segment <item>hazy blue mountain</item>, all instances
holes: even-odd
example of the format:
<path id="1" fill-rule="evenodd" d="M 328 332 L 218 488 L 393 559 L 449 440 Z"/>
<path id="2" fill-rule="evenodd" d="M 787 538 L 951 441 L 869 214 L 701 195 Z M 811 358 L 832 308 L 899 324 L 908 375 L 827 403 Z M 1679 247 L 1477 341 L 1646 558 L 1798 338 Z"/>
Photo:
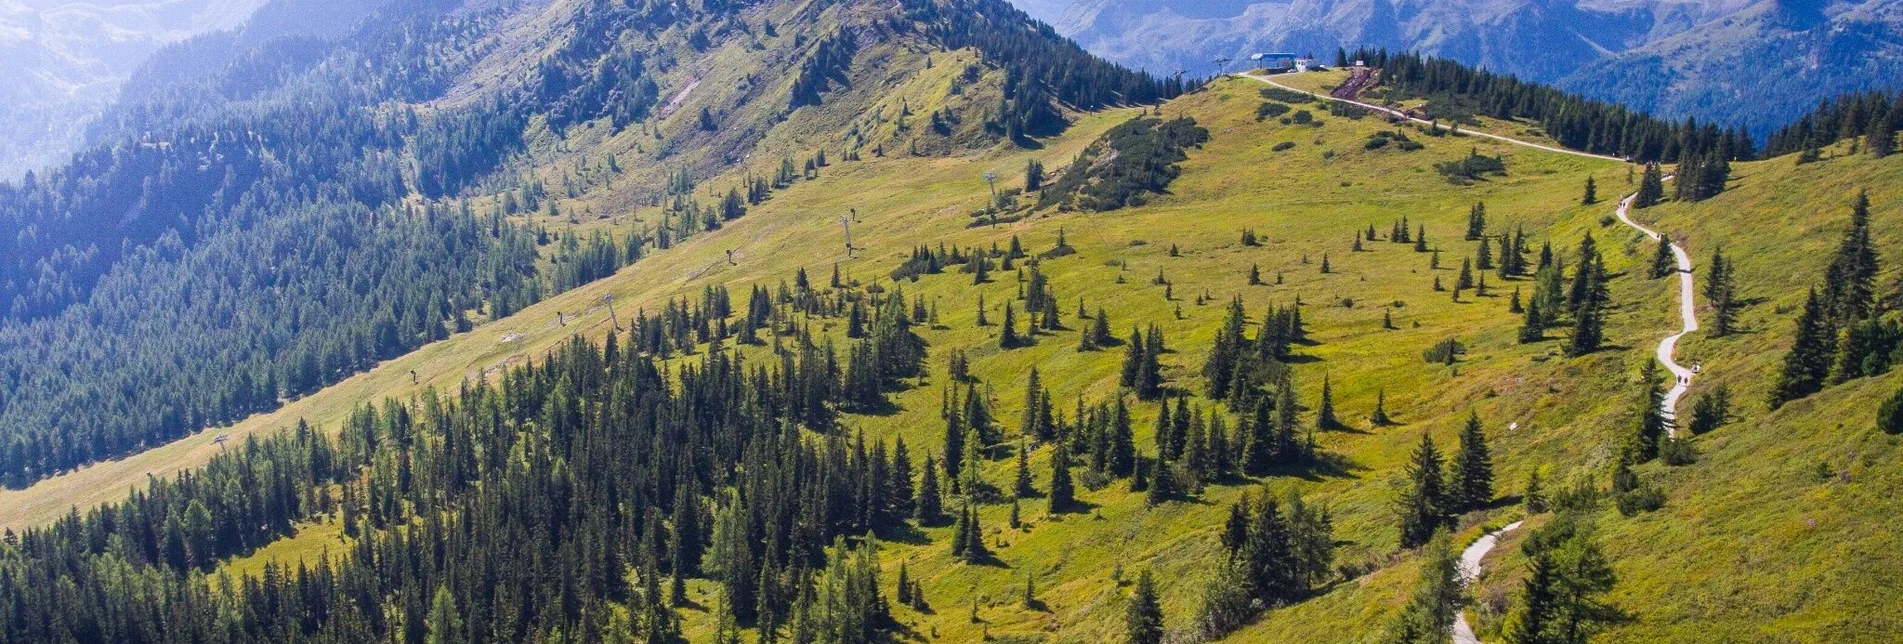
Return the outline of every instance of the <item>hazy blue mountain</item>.
<path id="1" fill-rule="evenodd" d="M 1818 97 L 1897 83 L 1903 73 L 1903 0 L 1265 0 L 1015 0 L 1019 6 L 1101 56 L 1159 73 L 1212 73 L 1218 57 L 1242 58 L 1255 51 L 1287 50 L 1331 59 L 1337 47 L 1368 46 L 1420 50 L 1543 81 L 1675 117 L 1700 116 L 1765 130 L 1814 105 Z"/>
<path id="2" fill-rule="evenodd" d="M 15 178 L 24 171 L 62 160 L 81 140 L 85 122 L 112 101 L 119 87 L 152 53 L 167 45 L 207 32 L 234 28 L 244 23 L 264 0 L 0 0 L 0 80 L 0 126 L 0 177 Z"/>

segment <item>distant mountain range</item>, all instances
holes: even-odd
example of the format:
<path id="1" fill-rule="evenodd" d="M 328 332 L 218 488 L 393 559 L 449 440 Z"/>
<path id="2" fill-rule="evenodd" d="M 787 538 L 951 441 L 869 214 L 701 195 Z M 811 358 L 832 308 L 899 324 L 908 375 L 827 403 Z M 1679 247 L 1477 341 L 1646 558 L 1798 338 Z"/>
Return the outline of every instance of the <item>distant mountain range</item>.
<path id="1" fill-rule="evenodd" d="M 159 48 L 201 33 L 232 28 L 242 25 L 265 0 L 0 0 L 0 79 L 0 132 L 0 178 L 15 179 L 26 170 L 59 162 L 82 141 L 85 124 L 116 97 L 119 86 Z"/>
<path id="2" fill-rule="evenodd" d="M 1691 116 L 1747 126 L 1760 135 L 1815 105 L 1822 98 L 1852 90 L 1903 86 L 1903 1 L 1703 0 L 1293 0 L 1270 2 L 1243 0 L 1013 0 L 1017 5 L 1099 55 L 1154 72 L 1205 75 L 1217 72 L 1216 57 L 1241 59 L 1255 51 L 1287 50 L 1332 59 L 1336 49 L 1363 46 L 1418 50 L 1545 82 L 1667 116 Z"/>

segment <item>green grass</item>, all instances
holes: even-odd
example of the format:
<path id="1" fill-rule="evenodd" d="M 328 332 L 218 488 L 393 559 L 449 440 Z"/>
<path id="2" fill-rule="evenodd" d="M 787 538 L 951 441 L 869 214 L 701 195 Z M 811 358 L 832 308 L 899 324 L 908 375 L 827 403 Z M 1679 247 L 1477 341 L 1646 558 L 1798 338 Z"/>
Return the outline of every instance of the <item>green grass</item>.
<path id="1" fill-rule="evenodd" d="M 294 535 L 277 541 L 242 557 L 234 557 L 219 563 L 213 572 L 228 574 L 233 578 L 261 575 L 266 564 L 273 563 L 294 568 L 301 563 L 314 568 L 326 553 L 334 560 L 346 554 L 352 542 L 343 534 L 342 523 L 333 516 L 327 516 L 313 522 L 299 524 Z"/>
<path id="2" fill-rule="evenodd" d="M 964 348 L 998 418 L 1014 434 L 1024 372 L 1035 365 L 1066 412 L 1080 394 L 1094 402 L 1113 390 L 1121 351 L 1076 352 L 1075 300 L 1107 309 L 1120 336 L 1133 324 L 1160 324 L 1174 352 L 1163 360 L 1168 384 L 1197 392 L 1201 362 L 1231 295 L 1241 295 L 1251 316 L 1299 297 L 1313 339 L 1296 371 L 1303 402 L 1314 405 L 1324 373 L 1333 380 L 1337 408 L 1352 430 L 1322 434 L 1320 444 L 1340 466 L 1323 474 L 1267 480 L 1276 492 L 1294 489 L 1333 510 L 1342 562 L 1375 564 L 1371 574 L 1337 583 L 1315 599 L 1270 612 L 1231 640 L 1352 642 L 1376 639 L 1416 577 L 1412 556 L 1397 550 L 1391 505 L 1401 464 L 1423 431 L 1447 445 L 1470 409 L 1485 419 L 1502 494 L 1517 494 L 1528 470 L 1543 466 L 1554 483 L 1609 467 L 1614 435 L 1633 415 L 1637 373 L 1659 338 L 1676 330 L 1676 283 L 1644 280 L 1632 271 L 1650 256 L 1630 228 L 1601 226 L 1627 170 L 1619 164 L 1523 149 L 1479 138 L 1420 137 L 1424 151 L 1364 150 L 1361 143 L 1386 122 L 1320 115 L 1320 128 L 1254 121 L 1259 82 L 1225 79 L 1164 107 L 1164 115 L 1188 114 L 1210 130 L 1213 141 L 1191 154 L 1171 192 L 1139 208 L 1092 214 L 1047 212 L 1000 228 L 967 228 L 969 211 L 984 204 L 986 171 L 1015 187 L 1031 158 L 1055 172 L 1096 136 L 1138 110 L 1093 113 L 1041 147 L 840 163 L 776 196 L 743 218 L 592 284 L 428 347 L 226 431 L 238 436 L 285 427 L 301 416 L 332 430 L 350 406 L 379 397 L 448 388 L 538 355 L 575 333 L 599 339 L 610 326 L 601 298 L 611 294 L 621 315 L 718 283 L 743 294 L 750 284 L 776 284 L 804 266 L 821 284 L 835 261 L 852 280 L 881 283 L 914 244 L 1004 245 L 1014 233 L 1034 252 L 1050 248 L 1061 226 L 1079 254 L 1046 262 L 1069 330 L 1009 352 L 997 349 L 996 328 L 973 325 L 976 295 L 983 292 L 994 322 L 1017 289 L 1009 272 L 978 288 L 963 274 L 931 275 L 902 287 L 937 303 L 944 330 L 926 330 L 932 375 L 918 388 L 895 396 L 902 410 L 885 417 L 848 417 L 848 426 L 879 438 L 904 437 L 916 457 L 939 448 L 943 424 L 936 415 L 947 351 Z M 1600 532 L 1622 581 L 1613 599 L 1636 617 L 1608 636 L 1623 641 L 1859 640 L 1903 630 L 1883 607 L 1897 600 L 1897 440 L 1870 429 L 1871 401 L 1903 383 L 1897 375 L 1843 386 L 1770 415 L 1758 404 L 1792 317 L 1773 308 L 1793 302 L 1820 270 L 1856 185 L 1875 188 L 1879 248 L 1903 258 L 1903 203 L 1881 187 L 1903 185 L 1898 162 L 1843 159 L 1792 169 L 1787 159 L 1739 166 L 1734 189 L 1702 205 L 1667 205 L 1639 216 L 1685 234 L 1700 265 L 1717 242 L 1740 262 L 1745 294 L 1769 298 L 1744 314 L 1749 333 L 1725 340 L 1689 337 L 1680 354 L 1707 367 L 1694 393 L 1729 382 L 1744 403 L 1742 420 L 1695 442 L 1705 457 L 1692 467 L 1641 467 L 1671 494 L 1664 511 L 1627 519 L 1607 511 Z M 935 614 L 894 608 L 901 621 L 928 640 L 977 641 L 982 635 L 1035 634 L 1051 641 L 1102 642 L 1121 634 L 1123 594 L 1111 571 L 1155 568 L 1170 628 L 1186 628 L 1196 605 L 1195 590 L 1220 553 L 1215 532 L 1231 503 L 1252 486 L 1211 488 L 1200 499 L 1149 509 L 1120 483 L 1080 495 L 1093 511 L 1048 518 L 1041 499 L 1024 503 L 1025 530 L 1006 529 L 1007 505 L 985 505 L 981 517 L 1001 566 L 965 566 L 949 558 L 947 528 L 924 529 L 929 542 L 887 542 L 883 561 L 892 574 L 903 561 L 924 584 Z M 1428 256 L 1382 240 L 1350 253 L 1350 238 L 1371 223 L 1381 233 L 1405 214 L 1441 249 L 1444 282 L 1476 245 L 1460 239 L 1469 205 L 1486 200 L 1493 230 L 1513 225 L 1569 254 L 1583 232 L 1595 234 L 1615 275 L 1608 351 L 1578 359 L 1559 358 L 1557 340 L 1520 346 L 1506 296 L 1516 284 L 1488 279 L 1496 295 L 1457 302 L 1432 290 Z M 117 499 L 146 472 L 163 475 L 201 464 L 217 451 L 203 435 L 15 491 L 0 492 L 0 514 L 12 525 L 44 523 L 72 506 Z M 1447 183 L 1431 167 L 1472 149 L 1505 157 L 1509 174 L 1465 187 Z M 293 561 L 340 542 L 320 524 L 226 567 L 254 571 L 264 560 Z M 775 130 L 755 161 L 835 142 L 852 117 L 830 113 L 834 126 Z M 1502 543 L 1480 594 L 1514 587 L 1522 530 Z M 945 95 L 939 76 L 923 72 L 901 87 L 919 120 Z M 652 217 L 652 208 L 617 205 L 631 188 L 611 186 L 588 197 L 599 212 Z M 1456 368 L 1423 363 L 1420 351 L 1450 337 L 1471 347 Z M 843 258 L 837 217 L 857 208 L 859 259 Z M 1508 508 L 1465 518 L 1460 543 L 1516 515 Z M 1364 418 L 1382 389 L 1400 427 L 1370 428 Z M 1150 453 L 1153 405 L 1135 406 L 1139 448 Z M 1595 176 L 1607 201 L 1587 208 L 1576 201 L 1586 176 Z M 1818 483 L 1814 475 L 1819 459 L 1850 472 L 1850 483 Z M 1017 601 L 1027 575 L 1035 577 L 1042 609 L 1024 610 Z M 712 632 L 706 610 L 682 612 L 698 642 Z M 1032 457 L 1039 489 L 1048 482 L 1047 449 Z M 1174 284 L 1175 302 L 1148 281 L 1160 269 Z M 1014 463 L 991 462 L 986 478 L 1007 481 Z M 737 170 L 703 186 L 722 192 L 745 171 Z M 1259 265 L 1269 286 L 1246 285 L 1251 263 Z M 712 586 L 696 583 L 695 602 L 712 606 Z M 1261 248 L 1240 245 L 1243 227 L 1265 239 Z M 1398 330 L 1381 330 L 1382 307 L 1390 306 Z M 952 68 L 955 54 L 939 54 L 932 73 Z M 1318 272 L 1325 252 L 1335 272 Z M 976 600 L 982 623 L 967 619 Z"/>

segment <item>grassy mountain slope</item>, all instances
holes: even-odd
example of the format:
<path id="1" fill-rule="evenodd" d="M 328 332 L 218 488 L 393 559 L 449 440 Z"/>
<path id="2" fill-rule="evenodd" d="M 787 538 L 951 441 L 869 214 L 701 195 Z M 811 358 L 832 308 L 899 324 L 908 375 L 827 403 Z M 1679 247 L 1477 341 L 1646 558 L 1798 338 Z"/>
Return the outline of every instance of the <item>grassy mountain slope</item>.
<path id="1" fill-rule="evenodd" d="M 1060 229 L 1078 254 L 1045 261 L 1069 329 L 1013 350 L 998 349 L 997 327 L 974 324 L 980 293 L 994 322 L 1017 289 L 1009 272 L 975 287 L 965 274 L 932 275 L 900 286 L 937 304 L 944 328 L 920 331 L 931 346 L 927 381 L 894 397 L 898 412 L 846 420 L 872 437 L 903 436 L 917 454 L 938 449 L 943 423 L 934 416 L 950 351 L 963 350 L 1008 434 L 1015 433 L 1025 371 L 1036 366 L 1062 409 L 1082 395 L 1093 403 L 1115 390 L 1120 350 L 1076 352 L 1075 298 L 1107 310 L 1119 335 L 1131 324 L 1159 324 L 1175 352 L 1163 358 L 1167 383 L 1191 392 L 1228 298 L 1240 294 L 1253 320 L 1270 304 L 1301 302 L 1314 344 L 1300 348 L 1295 373 L 1304 403 L 1313 406 L 1325 373 L 1348 429 L 1320 434 L 1326 465 L 1263 480 L 1274 491 L 1296 490 L 1333 510 L 1341 562 L 1373 571 L 1337 582 L 1317 598 L 1270 612 L 1233 641 L 1373 641 L 1414 583 L 1413 556 L 1395 552 L 1393 481 L 1422 431 L 1446 445 L 1470 409 L 1485 420 L 1504 497 L 1536 466 L 1555 481 L 1609 470 L 1617 432 L 1635 415 L 1636 373 L 1675 322 L 1676 285 L 1639 276 L 1651 246 L 1608 218 L 1613 204 L 1577 205 L 1580 185 L 1593 176 L 1606 196 L 1627 190 L 1619 164 L 1532 151 L 1482 139 L 1414 135 L 1424 150 L 1366 149 L 1365 141 L 1390 124 L 1321 114 L 1319 127 L 1256 120 L 1259 82 L 1231 78 L 1165 105 L 1162 114 L 1193 116 L 1213 137 L 1187 160 L 1170 193 L 1139 207 L 1104 213 L 1051 213 L 996 227 L 969 226 L 985 199 L 984 173 L 1013 188 L 1028 160 L 1058 168 L 1136 109 L 1095 112 L 1034 149 L 946 147 L 943 156 L 889 155 L 833 164 L 716 231 L 700 234 L 618 273 L 397 359 L 227 431 L 241 437 L 306 419 L 328 430 L 365 400 L 446 389 L 541 354 L 575 334 L 597 339 L 613 328 L 604 295 L 620 316 L 719 284 L 742 293 L 752 284 L 774 285 L 803 268 L 821 282 L 835 263 L 850 281 L 881 283 L 916 244 L 1005 245 L 1014 234 L 1033 252 L 1052 247 Z M 1733 190 L 1700 205 L 1668 205 L 1640 214 L 1686 236 L 1699 262 L 1720 242 L 1740 261 L 1745 294 L 1767 300 L 1745 312 L 1748 334 L 1711 342 L 1694 336 L 1680 353 L 1706 365 L 1700 388 L 1727 382 L 1739 393 L 1741 420 L 1695 441 L 1705 458 L 1685 468 L 1641 467 L 1671 493 L 1665 511 L 1626 518 L 1605 510 L 1601 535 L 1623 581 L 1614 600 L 1636 618 L 1609 636 L 1627 640 L 1879 639 L 1898 625 L 1849 619 L 1895 598 L 1884 572 L 1895 567 L 1896 440 L 1868 428 L 1871 401 L 1897 387 L 1897 375 L 1843 386 L 1767 415 L 1757 403 L 1785 338 L 1789 312 L 1837 236 L 1846 198 L 1856 186 L 1876 189 L 1876 228 L 1893 232 L 1903 205 L 1884 188 L 1903 184 L 1896 161 L 1844 158 L 1792 169 L 1787 158 L 1740 165 Z M 1093 510 L 1050 518 L 1037 500 L 1023 504 L 1024 530 L 1005 529 L 1007 504 L 984 505 L 981 520 L 1001 565 L 967 567 L 948 556 L 949 528 L 930 528 L 885 542 L 888 576 L 903 562 L 924 585 L 935 613 L 894 610 L 912 632 L 958 642 L 1008 634 L 1059 641 L 1106 641 L 1121 634 L 1125 585 L 1144 567 L 1158 572 L 1170 628 L 1187 628 L 1202 579 L 1221 550 L 1215 535 L 1232 502 L 1258 485 L 1211 486 L 1200 498 L 1150 508 L 1121 482 L 1079 495 Z M 1516 225 L 1566 255 L 1584 232 L 1597 236 L 1614 275 L 1609 349 L 1580 359 L 1561 358 L 1557 338 L 1522 346 L 1506 294 L 1527 282 L 1489 280 L 1493 293 L 1456 302 L 1429 287 L 1475 251 L 1460 235 L 1469 205 L 1485 200 L 1493 233 Z M 897 45 L 857 57 L 847 99 L 796 111 L 739 153 L 746 161 L 696 188 L 711 195 L 813 150 L 837 148 L 852 128 L 910 143 L 897 123 L 895 99 L 916 115 L 974 98 L 945 90 L 970 52 L 918 53 Z M 70 506 L 117 498 L 146 471 L 161 475 L 200 464 L 218 449 L 203 435 L 0 495 L 0 514 L 12 525 L 45 522 Z M 586 129 L 536 143 L 533 170 L 549 180 L 573 173 L 560 161 L 615 151 L 649 177 L 686 164 L 635 130 L 609 135 Z M 733 78 L 709 76 L 661 123 L 662 138 L 712 156 L 724 134 L 698 131 L 698 107 L 756 124 L 765 109 L 739 106 Z M 595 212 L 599 218 L 549 221 L 555 227 L 628 230 L 663 217 L 632 181 L 614 180 L 562 204 L 564 212 Z M 334 530 L 319 526 L 226 567 L 237 570 L 339 547 Z M 1445 181 L 1432 166 L 1472 152 L 1503 157 L 1508 174 L 1462 187 Z M 1382 231 L 1402 216 L 1425 226 L 1442 268 L 1404 244 L 1349 240 L 1370 225 Z M 1509 538 L 1479 594 L 1510 587 L 1520 567 Z M 1422 349 L 1453 337 L 1470 347 L 1454 367 L 1423 362 Z M 1464 518 L 1461 540 L 1518 514 L 1506 506 Z M 1154 405 L 1134 405 L 1137 445 L 1150 453 Z M 838 217 L 856 210 L 858 258 L 844 257 Z M 1365 418 L 1380 391 L 1400 426 L 1370 427 Z M 707 611 L 687 608 L 688 634 L 699 642 L 713 632 Z M 1027 576 L 1035 579 L 1041 607 L 1022 609 L 1017 600 Z M 1010 480 L 1010 458 L 990 462 L 984 476 L 995 484 Z M 1048 486 L 1047 447 L 1031 456 L 1038 489 Z M 1817 482 L 1817 460 L 1850 474 L 1834 483 Z M 669 75 L 666 97 L 691 84 L 685 65 Z M 1267 238 L 1260 248 L 1239 243 L 1245 227 Z M 692 599 L 711 607 L 711 586 L 694 584 Z M 1269 285 L 1247 285 L 1249 265 L 1259 265 Z M 1894 252 L 1903 242 L 1886 233 L 1878 248 Z M 729 64 L 745 45 L 710 54 Z M 1162 272 L 1174 299 L 1149 279 Z M 1399 329 L 1381 329 L 1384 308 Z M 1482 609 L 1482 630 L 1499 623 Z"/>

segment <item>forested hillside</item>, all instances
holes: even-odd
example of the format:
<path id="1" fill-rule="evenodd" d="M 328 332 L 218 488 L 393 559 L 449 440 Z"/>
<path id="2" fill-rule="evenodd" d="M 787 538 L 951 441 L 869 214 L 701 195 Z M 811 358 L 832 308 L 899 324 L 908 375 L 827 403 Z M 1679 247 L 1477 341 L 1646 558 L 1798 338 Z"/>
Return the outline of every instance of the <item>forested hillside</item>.
<path id="1" fill-rule="evenodd" d="M 775 19 L 741 5 L 678 6 L 572 3 L 462 11 L 455 2 L 393 5 L 340 37 L 271 39 L 214 72 L 189 75 L 114 109 L 104 131 L 120 135 L 51 173 L 0 186 L 0 238 L 9 239 L 0 281 L 0 483 L 15 488 L 69 468 L 132 452 L 264 410 L 485 320 L 496 319 L 745 213 L 745 204 L 700 203 L 692 182 L 731 166 L 785 114 L 887 69 L 878 58 L 856 70 L 855 57 L 896 47 L 975 47 L 1002 62 L 968 61 L 965 82 L 998 87 L 1000 105 L 946 105 L 940 118 L 979 124 L 975 137 L 941 137 L 954 146 L 981 145 L 1064 128 L 1060 105 L 1090 107 L 1173 96 L 1181 87 L 1094 60 L 1046 32 L 1024 32 L 1022 14 L 951 5 L 942 21 L 936 3 L 874 9 L 851 3 L 812 3 L 782 8 L 796 33 L 776 36 Z M 793 79 L 747 77 L 698 111 L 693 127 L 662 134 L 695 113 L 668 120 L 700 81 L 678 65 L 723 52 L 729 69 L 772 69 L 771 60 L 807 60 Z M 623 203 L 672 200 L 676 213 L 663 223 L 626 222 L 575 201 L 593 190 Z M 496 87 L 474 79 L 524 56 L 538 62 Z M 841 157 L 885 153 L 869 132 L 834 150 Z M 747 189 L 749 205 L 795 180 L 791 171 Z M 520 35 L 553 17 L 563 26 L 528 43 Z M 616 223 L 578 233 L 562 230 L 587 218 Z M 920 144 L 901 115 L 894 138 Z M 677 104 L 661 104 L 664 81 Z"/>
<path id="2" fill-rule="evenodd" d="M 37 300 L 6 321 L 9 388 L 0 411 L 22 418 L 0 500 L 0 641 L 1134 642 L 1447 641 L 1458 619 L 1486 642 L 1884 640 L 1897 636 L 1897 460 L 1903 423 L 1896 286 L 1903 179 L 1880 95 L 1832 101 L 1757 152 L 1736 129 L 1674 122 L 1427 57 L 1367 52 L 1378 71 L 1358 97 L 1428 118 L 1412 122 L 1323 99 L 1348 72 L 1164 82 L 1094 60 L 998 1 L 557 3 L 412 15 L 364 27 L 441 69 L 365 67 L 354 40 L 253 91 L 218 73 L 121 114 L 131 129 L 170 128 L 200 136 L 128 140 L 174 173 L 247 157 L 254 172 L 228 206 L 215 187 L 176 228 L 84 211 L 97 228 L 130 240 L 90 282 L 69 273 L 68 300 Z M 1675 353 L 1692 375 L 1662 370 L 1655 352 L 1683 323 L 1677 248 L 1688 250 L 1696 330 Z M 11 222 L 44 223 L 83 185 L 71 180 L 10 188 L 38 205 Z M 355 133 L 348 148 L 302 147 L 250 130 L 322 126 Z M 430 80 L 353 85 L 321 111 L 297 100 L 306 89 L 362 73 Z M 135 418 L 78 440 L 31 414 Z M 1469 572 L 1460 552 L 1485 534 L 1498 541 Z M 181 410 L 156 430 L 136 405 Z M 1664 406 L 1674 377 L 1690 379 L 1682 404 Z"/>

